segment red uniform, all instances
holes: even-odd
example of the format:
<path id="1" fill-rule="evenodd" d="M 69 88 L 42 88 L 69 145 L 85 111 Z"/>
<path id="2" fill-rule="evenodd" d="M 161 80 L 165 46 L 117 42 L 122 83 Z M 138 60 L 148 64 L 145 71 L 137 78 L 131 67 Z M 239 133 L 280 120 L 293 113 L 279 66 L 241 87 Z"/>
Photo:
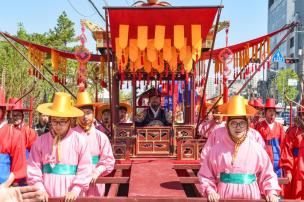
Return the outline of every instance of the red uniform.
<path id="1" fill-rule="evenodd" d="M 34 129 L 30 128 L 27 124 L 23 123 L 21 127 L 22 128 L 16 127 L 14 127 L 18 130 L 19 130 L 24 142 L 26 151 L 26 155 L 28 158 L 29 152 L 30 150 L 32 145 L 35 141 L 37 137 L 37 135 Z"/>
<path id="2" fill-rule="evenodd" d="M 2 183 L 6 181 L 10 173 L 12 173 L 15 175 L 15 179 L 21 179 L 26 177 L 26 165 L 25 150 L 24 146 L 23 139 L 20 138 L 20 132 L 13 127 L 14 126 L 9 125 L 6 123 L 1 123 L 0 128 L 0 153 L 1 157 L 0 160 L 0 171 L 1 169 L 0 176 L 1 181 L 0 183 Z M 6 157 L 8 156 L 9 158 Z"/>
<path id="3" fill-rule="evenodd" d="M 303 137 L 304 133 L 304 129 L 296 126 L 292 126 L 287 132 L 286 137 L 282 149 L 282 154 L 281 158 L 280 165 L 286 174 L 291 172 L 292 178 L 291 184 L 287 185 L 285 189 L 285 198 L 290 199 L 295 199 L 304 200 L 304 142 Z"/>
<path id="4" fill-rule="evenodd" d="M 273 128 L 271 129 L 265 119 L 263 121 L 257 124 L 256 126 L 256 130 L 258 130 L 262 136 L 265 142 L 265 148 L 272 162 L 274 167 L 274 170 L 279 178 L 280 177 L 282 176 L 282 172 L 280 167 L 279 164 L 281 154 L 281 150 L 285 136 L 285 132 L 282 125 L 280 123 L 274 122 Z"/>

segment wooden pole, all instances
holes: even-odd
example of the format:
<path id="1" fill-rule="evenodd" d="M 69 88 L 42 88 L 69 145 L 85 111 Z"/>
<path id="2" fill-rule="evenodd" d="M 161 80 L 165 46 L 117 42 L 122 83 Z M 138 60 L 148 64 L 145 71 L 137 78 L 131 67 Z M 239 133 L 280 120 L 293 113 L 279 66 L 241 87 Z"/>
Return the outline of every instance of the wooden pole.
<path id="1" fill-rule="evenodd" d="M 211 64 L 212 54 L 214 49 L 215 41 L 217 33 L 219 23 L 222 7 L 220 7 L 218 11 L 216 22 L 216 23 L 214 31 L 212 44 L 211 49 L 209 56 L 208 66 L 207 69 L 206 76 L 206 80 L 204 84 L 203 93 L 200 104 L 200 107 L 198 117 L 197 123 L 195 131 L 195 134 L 197 134 L 198 130 L 199 122 L 200 124 L 200 119 L 202 112 L 202 110 L 205 98 L 206 98 L 206 91 L 207 85 L 209 74 Z"/>

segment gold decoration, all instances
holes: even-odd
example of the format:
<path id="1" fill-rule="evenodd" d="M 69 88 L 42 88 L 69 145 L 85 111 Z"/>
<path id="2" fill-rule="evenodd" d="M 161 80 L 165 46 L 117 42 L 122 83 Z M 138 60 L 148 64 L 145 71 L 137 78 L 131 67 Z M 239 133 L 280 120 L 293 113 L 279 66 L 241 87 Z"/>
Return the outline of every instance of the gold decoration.
<path id="1" fill-rule="evenodd" d="M 165 37 L 165 28 L 166 28 L 165 26 L 157 25 L 156 25 L 155 29 L 155 33 L 154 46 L 157 51 L 159 51 L 164 47 Z"/>

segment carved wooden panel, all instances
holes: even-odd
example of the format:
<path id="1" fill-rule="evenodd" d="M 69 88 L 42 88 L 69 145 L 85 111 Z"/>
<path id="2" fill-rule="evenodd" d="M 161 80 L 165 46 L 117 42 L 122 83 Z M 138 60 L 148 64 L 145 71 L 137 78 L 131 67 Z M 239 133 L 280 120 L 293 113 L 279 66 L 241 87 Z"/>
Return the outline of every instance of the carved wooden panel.
<path id="1" fill-rule="evenodd" d="M 194 137 L 194 128 L 195 130 L 194 126 L 190 125 L 185 125 L 183 126 L 177 126 L 174 128 L 175 134 L 175 138 L 176 136 L 179 140 L 179 138 L 188 139 L 193 139 Z"/>
<path id="2" fill-rule="evenodd" d="M 177 147 L 178 159 L 181 160 L 199 160 L 201 151 L 205 143 L 205 141 L 200 139 L 180 139 L 178 142 L 178 149 Z"/>
<path id="3" fill-rule="evenodd" d="M 141 128 L 137 128 L 136 132 L 137 136 L 136 141 L 136 155 L 145 154 L 170 154 L 171 136 L 170 137 L 171 132 L 171 128 L 167 127 L 143 127 Z"/>
<path id="4" fill-rule="evenodd" d="M 115 129 L 114 130 L 113 147 L 113 152 L 116 159 L 126 159 L 127 156 L 126 155 L 128 154 L 132 156 L 134 153 L 134 142 L 132 138 L 134 133 L 133 134 L 134 129 L 130 126 L 129 127 L 123 126 L 124 127 L 117 126 L 113 128 Z"/>

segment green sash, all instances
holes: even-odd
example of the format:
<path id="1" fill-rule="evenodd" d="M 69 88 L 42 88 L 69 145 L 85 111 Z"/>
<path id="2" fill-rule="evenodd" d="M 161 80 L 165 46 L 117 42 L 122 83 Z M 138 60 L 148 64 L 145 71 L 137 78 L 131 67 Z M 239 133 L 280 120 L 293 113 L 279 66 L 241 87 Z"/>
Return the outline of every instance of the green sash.
<path id="1" fill-rule="evenodd" d="M 99 159 L 99 156 L 94 156 L 93 155 L 92 160 L 93 165 L 96 165 L 99 161 L 100 157 Z"/>
<path id="2" fill-rule="evenodd" d="M 256 181 L 256 176 L 254 174 L 250 174 L 234 173 L 221 173 L 220 176 L 220 181 L 224 183 L 241 184 L 250 184 Z"/>
<path id="3" fill-rule="evenodd" d="M 51 174 L 64 175 L 76 175 L 77 171 L 77 166 L 75 165 L 56 164 L 53 168 L 49 165 L 51 164 L 45 164 L 44 166 L 43 164 L 43 168 L 42 172 L 45 173 Z"/>

